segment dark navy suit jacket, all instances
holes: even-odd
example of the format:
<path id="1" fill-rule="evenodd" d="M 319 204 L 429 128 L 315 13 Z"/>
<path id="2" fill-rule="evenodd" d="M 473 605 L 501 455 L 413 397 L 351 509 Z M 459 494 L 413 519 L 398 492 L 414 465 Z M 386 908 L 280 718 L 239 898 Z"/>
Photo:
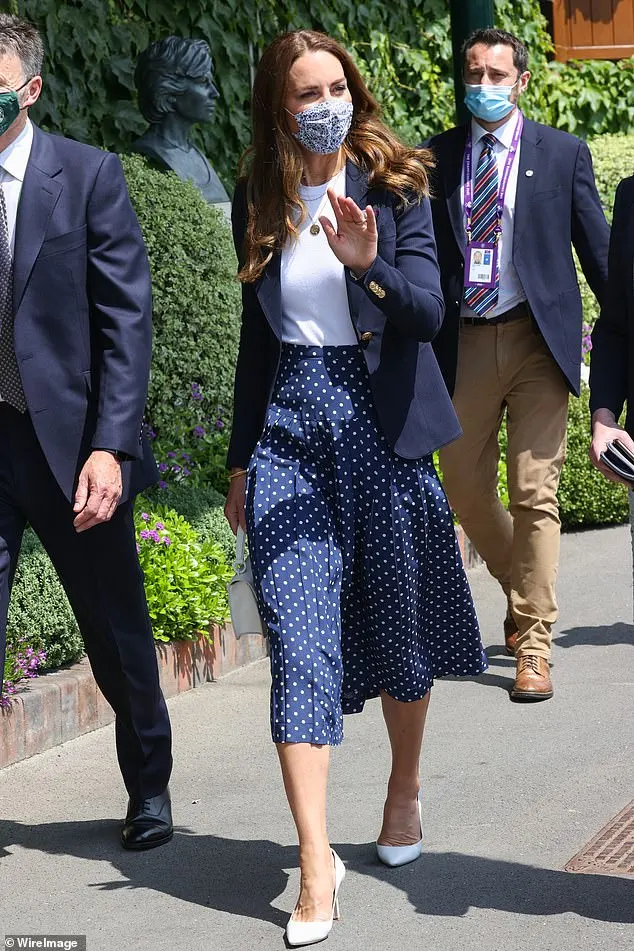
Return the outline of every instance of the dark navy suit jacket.
<path id="1" fill-rule="evenodd" d="M 587 280 L 600 303 L 605 294 L 609 229 L 597 193 L 589 149 L 581 140 L 569 134 L 525 119 L 521 140 L 513 238 L 513 261 L 537 326 L 572 391 L 578 395 L 580 387 L 582 305 L 572 251 L 573 244 Z M 436 156 L 436 166 L 432 174 L 432 210 L 446 312 L 443 328 L 433 345 L 449 390 L 453 393 L 456 373 L 460 306 L 463 293 L 464 256 L 466 243 L 461 195 L 462 168 L 467 129 L 466 124 L 437 135 L 427 143 Z"/>
<path id="2" fill-rule="evenodd" d="M 364 278 L 357 283 L 346 268 L 346 280 L 351 318 L 363 348 L 379 423 L 392 449 L 403 458 L 419 458 L 460 436 L 460 429 L 430 343 L 440 329 L 444 311 L 428 200 L 403 206 L 390 191 L 368 187 L 368 176 L 348 161 L 346 179 L 346 192 L 362 208 L 371 203 L 378 216 L 378 256 Z M 258 282 L 243 285 L 243 319 L 235 383 L 234 419 L 228 461 L 230 467 L 246 467 L 261 434 L 279 362 L 282 314 L 280 275 L 281 254 L 277 251 Z M 247 221 L 246 190 L 244 184 L 237 187 L 233 205 L 233 232 L 238 257 L 242 262 L 244 237 Z"/>
<path id="3" fill-rule="evenodd" d="M 15 349 L 26 399 L 36 434 L 53 474 L 67 498 L 72 499 L 79 470 L 94 447 L 118 450 L 131 458 L 122 464 L 123 500 L 156 480 L 156 469 L 149 446 L 141 434 L 151 355 L 151 289 L 149 267 L 140 229 L 128 195 L 120 161 L 115 155 L 36 129 L 21 194 L 16 225 L 14 260 Z"/>
<path id="4" fill-rule="evenodd" d="M 592 334 L 590 382 L 590 407 L 592 412 L 599 408 L 612 409 L 617 421 L 627 401 L 626 430 L 634 435 L 634 176 L 621 181 L 616 193 L 609 254 L 608 286 L 604 304 Z"/>

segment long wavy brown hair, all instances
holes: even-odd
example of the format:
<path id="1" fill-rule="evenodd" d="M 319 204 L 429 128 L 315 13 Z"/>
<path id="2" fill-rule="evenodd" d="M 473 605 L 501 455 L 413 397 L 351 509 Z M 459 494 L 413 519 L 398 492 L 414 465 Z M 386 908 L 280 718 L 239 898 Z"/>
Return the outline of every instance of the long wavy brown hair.
<path id="1" fill-rule="evenodd" d="M 295 61 L 307 52 L 326 51 L 341 61 L 354 108 L 352 125 L 343 146 L 344 155 L 369 175 L 369 184 L 389 189 L 403 202 L 422 199 L 429 191 L 427 169 L 433 162 L 429 150 L 407 148 L 381 120 L 379 104 L 368 90 L 358 69 L 347 51 L 329 36 L 315 31 L 301 30 L 281 35 L 267 47 L 257 68 L 252 95 L 252 143 L 240 161 L 241 180 L 246 182 L 248 220 L 244 242 L 244 263 L 238 274 L 239 280 L 248 284 L 258 279 L 276 251 L 282 248 L 290 235 L 297 236 L 299 227 L 306 217 L 306 209 L 298 194 L 303 168 L 301 149 L 290 130 L 285 105 L 290 71 Z"/>

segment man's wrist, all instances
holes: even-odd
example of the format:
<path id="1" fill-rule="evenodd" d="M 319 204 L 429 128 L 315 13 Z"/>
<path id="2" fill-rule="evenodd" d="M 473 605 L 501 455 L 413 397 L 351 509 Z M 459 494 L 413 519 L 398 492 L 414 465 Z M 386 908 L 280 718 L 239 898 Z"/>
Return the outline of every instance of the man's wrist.
<path id="1" fill-rule="evenodd" d="M 591 422 L 592 427 L 598 424 L 611 428 L 616 428 L 618 424 L 614 414 L 610 409 L 603 407 L 595 410 L 592 415 Z"/>
<path id="2" fill-rule="evenodd" d="M 127 455 L 119 450 L 103 447 L 95 447 L 92 451 L 106 452 L 113 456 L 118 462 L 123 462 Z"/>

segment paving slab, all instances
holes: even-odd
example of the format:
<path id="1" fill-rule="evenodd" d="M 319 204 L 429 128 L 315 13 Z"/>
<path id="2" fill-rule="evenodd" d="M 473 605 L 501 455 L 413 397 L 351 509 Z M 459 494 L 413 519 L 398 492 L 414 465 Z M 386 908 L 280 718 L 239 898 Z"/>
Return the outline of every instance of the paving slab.
<path id="1" fill-rule="evenodd" d="M 634 627 L 632 623 L 632 574 L 628 529 L 624 527 L 564 536 L 559 588 L 561 611 L 553 660 L 554 700 L 529 706 L 508 701 L 514 662 L 503 654 L 501 624 L 505 602 L 483 567 L 469 573 L 492 666 L 478 681 L 443 681 L 434 688 L 421 769 L 424 787 L 425 853 L 420 861 L 399 870 L 388 870 L 376 862 L 372 842 L 378 830 L 389 762 L 388 745 L 378 702 L 367 704 L 364 714 L 346 719 L 346 740 L 333 757 L 329 822 L 331 839 L 349 869 L 341 894 L 343 921 L 336 923 L 327 945 L 329 951 L 428 949 L 432 951 L 631 951 L 634 946 L 634 878 L 565 872 L 565 864 L 634 798 Z M 169 846 L 144 854 L 124 853 L 116 837 L 126 802 L 115 763 L 111 725 L 0 771 L 0 934 L 86 934 L 88 951 L 191 951 L 276 951 L 283 948 L 283 927 L 297 895 L 298 877 L 295 839 L 268 730 L 268 664 L 264 661 L 169 701 L 175 736 L 175 766 L 172 786 L 177 832 Z"/>

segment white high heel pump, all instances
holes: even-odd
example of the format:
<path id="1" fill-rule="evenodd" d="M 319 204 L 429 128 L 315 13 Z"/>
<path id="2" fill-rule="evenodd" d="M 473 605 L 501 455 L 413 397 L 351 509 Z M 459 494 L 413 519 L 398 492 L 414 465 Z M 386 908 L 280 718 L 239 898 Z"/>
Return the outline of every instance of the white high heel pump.
<path id="1" fill-rule="evenodd" d="M 286 938 L 289 945 L 293 947 L 305 946 L 319 942 L 328 937 L 333 925 L 333 920 L 339 919 L 340 915 L 339 911 L 338 892 L 345 875 L 345 867 L 336 853 L 331 848 L 335 873 L 335 881 L 331 916 L 328 920 L 309 922 L 295 921 L 291 915 L 286 930 Z"/>
<path id="2" fill-rule="evenodd" d="M 412 845 L 404 846 L 391 846 L 376 844 L 377 856 L 382 863 L 390 867 L 395 867 L 404 865 L 414 861 L 419 858 L 422 852 L 423 839 L 422 816 L 421 791 L 419 791 L 417 799 L 420 828 L 420 838 L 418 842 Z"/>

